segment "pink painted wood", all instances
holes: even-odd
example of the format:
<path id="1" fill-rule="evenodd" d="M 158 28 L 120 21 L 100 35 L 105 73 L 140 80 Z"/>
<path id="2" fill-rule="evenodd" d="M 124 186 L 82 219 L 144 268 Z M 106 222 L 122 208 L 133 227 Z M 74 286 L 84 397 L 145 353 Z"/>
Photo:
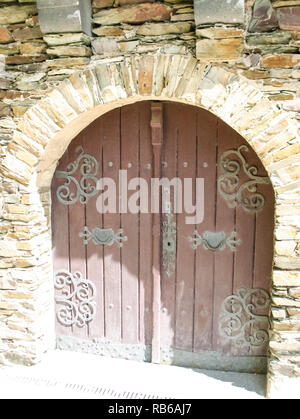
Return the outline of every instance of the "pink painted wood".
<path id="1" fill-rule="evenodd" d="M 238 294 L 239 290 L 270 289 L 273 251 L 274 207 L 274 194 L 271 184 L 258 185 L 258 190 L 265 198 L 264 208 L 258 212 L 246 212 L 240 204 L 231 208 L 218 189 L 218 180 L 222 174 L 220 163 L 225 152 L 238 149 L 242 145 L 248 146 L 249 151 L 242 150 L 248 167 L 255 166 L 260 177 L 267 177 L 266 173 L 256 154 L 239 135 L 227 125 L 205 110 L 174 103 L 163 103 L 163 139 L 160 169 L 156 164 L 155 172 L 168 179 L 179 178 L 182 182 L 187 179 L 204 178 L 205 216 L 201 225 L 186 225 L 185 214 L 174 214 L 173 220 L 176 224 L 175 258 L 172 275 L 168 275 L 163 264 L 163 241 L 157 238 L 162 236 L 166 214 L 160 214 L 155 218 L 160 224 L 160 232 L 153 233 L 153 219 L 150 213 L 121 213 L 118 208 L 116 214 L 100 214 L 95 206 L 99 195 L 92 196 L 86 204 L 63 205 L 57 198 L 56 191 L 65 181 L 54 176 L 52 188 L 52 215 L 54 270 L 79 271 L 96 286 L 96 314 L 94 320 L 79 328 L 75 325 L 66 328 L 57 320 L 57 331 L 59 335 L 72 336 L 87 340 L 104 338 L 116 343 L 150 345 L 157 331 L 163 351 L 174 350 L 182 354 L 199 354 L 203 351 L 211 351 L 230 356 L 266 356 L 267 345 L 258 346 L 250 345 L 238 346 L 233 338 L 227 337 L 220 333 L 220 317 L 225 299 Z M 134 178 L 143 178 L 150 187 L 151 178 L 155 175 L 151 129 L 151 102 L 142 102 L 112 111 L 98 119 L 81 133 L 73 141 L 60 161 L 57 171 L 66 171 L 68 165 L 77 159 L 79 145 L 98 162 L 98 178 L 105 177 L 112 178 L 119 188 L 119 169 L 127 170 L 128 182 Z M 200 236 L 205 232 L 225 232 L 228 238 L 235 231 L 240 242 L 234 253 L 228 245 L 222 250 L 208 250 L 200 242 L 195 250 L 189 240 L 197 229 Z M 121 248 L 115 242 L 113 246 L 95 244 L 91 239 L 86 246 L 80 234 L 86 226 L 91 231 L 95 228 L 113 229 L 116 234 L 122 227 L 128 239 Z M 244 185 L 249 179 L 238 156 L 231 155 L 232 159 L 240 164 L 239 183 Z M 158 275 L 160 286 L 153 285 L 153 265 L 161 259 Z M 252 324 L 245 332 L 246 343 L 256 328 Z M 254 312 L 259 315 L 268 316 L 268 308 Z M 74 176 L 79 183 L 81 174 L 79 169 Z M 133 198 L 136 191 L 128 191 L 128 199 Z M 174 203 L 174 192 L 171 187 L 170 201 Z M 161 299 L 159 304 L 152 304 L 158 295 Z M 233 318 L 228 326 L 235 326 Z M 148 194 L 149 204 L 151 195 L 149 187 Z M 161 253 L 155 257 L 156 248 Z M 253 296 L 250 302 L 256 303 Z"/>

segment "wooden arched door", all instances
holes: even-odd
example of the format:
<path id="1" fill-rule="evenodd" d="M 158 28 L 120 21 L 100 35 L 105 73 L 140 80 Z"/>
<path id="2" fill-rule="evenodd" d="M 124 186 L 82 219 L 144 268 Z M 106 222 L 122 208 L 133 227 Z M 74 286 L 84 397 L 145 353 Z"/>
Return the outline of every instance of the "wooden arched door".
<path id="1" fill-rule="evenodd" d="M 268 345 L 268 313 L 273 253 L 274 203 L 273 190 L 266 173 L 256 154 L 236 132 L 207 111 L 182 104 L 141 102 L 111 111 L 94 122 L 74 139 L 59 163 L 52 183 L 52 225 L 58 347 L 66 349 L 82 350 L 102 355 L 204 368 L 262 372 L 265 368 Z M 155 214 L 151 213 L 158 201 L 152 178 L 176 180 L 181 189 L 181 194 L 171 186 L 168 198 L 163 200 Z M 199 209 L 203 202 L 200 224 L 187 224 L 187 219 L 198 201 Z M 103 198 L 101 206 L 115 207 L 115 213 L 100 213 L 99 195 Z M 140 191 L 148 185 L 147 191 L 142 198 Z M 160 191 L 166 190 L 164 183 Z M 142 212 L 137 211 L 144 204 Z"/>

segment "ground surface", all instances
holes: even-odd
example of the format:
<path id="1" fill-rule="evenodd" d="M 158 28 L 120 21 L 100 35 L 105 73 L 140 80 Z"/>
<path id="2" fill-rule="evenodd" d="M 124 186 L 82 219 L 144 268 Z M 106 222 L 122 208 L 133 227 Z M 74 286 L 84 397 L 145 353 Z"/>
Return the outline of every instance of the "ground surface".
<path id="1" fill-rule="evenodd" d="M 187 369 L 178 367 L 148 364 L 100 357 L 93 355 L 62 351 L 54 351 L 45 355 L 41 363 L 32 367 L 17 366 L 0 368 L 0 399 L 17 398 L 27 399 L 52 398 L 59 399 L 63 398 L 124 399 L 162 398 L 203 399 L 251 399 L 264 398 L 266 379 L 264 375 L 245 374 Z"/>

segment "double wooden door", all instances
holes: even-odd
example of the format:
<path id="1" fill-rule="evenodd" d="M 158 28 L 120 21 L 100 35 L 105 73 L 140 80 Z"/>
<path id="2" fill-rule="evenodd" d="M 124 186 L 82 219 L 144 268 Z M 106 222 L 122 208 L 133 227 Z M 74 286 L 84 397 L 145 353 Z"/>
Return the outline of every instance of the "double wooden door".
<path id="1" fill-rule="evenodd" d="M 58 347 L 65 349 L 81 350 L 102 355 L 204 368 L 246 371 L 263 371 L 268 345 L 268 314 L 273 252 L 274 193 L 266 173 L 257 156 L 242 137 L 213 115 L 202 109 L 175 103 L 154 103 L 145 101 L 111 111 L 95 121 L 75 138 L 59 162 L 52 184 L 52 218 L 54 273 Z M 176 179 L 183 193 L 176 193 L 172 181 L 167 199 L 157 201 L 157 190 L 153 191 L 153 178 L 172 180 Z M 186 224 L 198 199 L 201 222 L 197 224 Z M 161 196 L 167 188 L 164 183 L 159 190 Z"/>

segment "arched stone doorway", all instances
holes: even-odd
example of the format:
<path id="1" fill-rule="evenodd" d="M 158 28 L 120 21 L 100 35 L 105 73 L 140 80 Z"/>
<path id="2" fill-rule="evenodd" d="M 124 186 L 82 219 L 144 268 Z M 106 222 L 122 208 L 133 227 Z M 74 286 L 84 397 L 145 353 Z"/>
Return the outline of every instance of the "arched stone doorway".
<path id="1" fill-rule="evenodd" d="M 144 101 L 113 110 L 94 121 L 72 141 L 59 163 L 52 184 L 52 214 L 54 269 L 58 347 L 142 361 L 151 361 L 193 367 L 248 372 L 267 372 L 270 295 L 273 257 L 274 195 L 270 180 L 258 157 L 241 136 L 215 116 L 202 109 L 177 103 Z M 161 194 L 163 198 L 160 209 L 154 216 L 151 212 L 156 204 L 150 200 Z M 151 194 L 152 178 L 162 179 L 161 188 Z M 156 250 L 159 254 L 159 273 L 154 273 Z M 106 179 L 99 190 L 96 185 L 101 179 Z M 157 143 L 157 130 L 161 138 Z M 158 220 L 159 230 L 154 226 Z"/>
<path id="2" fill-rule="evenodd" d="M 44 352 L 55 346 L 53 291 L 53 275 L 51 251 L 50 198 L 50 186 L 58 161 L 74 137 L 98 117 L 111 110 L 127 104 L 145 100 L 170 100 L 194 105 L 208 110 L 224 121 L 242 136 L 256 152 L 268 173 L 275 192 L 275 249 L 272 292 L 272 328 L 270 336 L 270 356 L 268 382 L 269 394 L 277 391 L 277 385 L 281 386 L 282 376 L 290 382 L 289 371 L 298 371 L 297 363 L 298 339 L 294 331 L 300 329 L 297 317 L 288 318 L 299 305 L 297 290 L 300 283 L 298 250 L 299 246 L 298 224 L 295 218 L 299 204 L 299 136 L 297 123 L 288 112 L 284 112 L 266 98 L 256 83 L 218 67 L 202 65 L 189 55 L 160 55 L 150 56 L 122 57 L 121 62 L 96 64 L 87 70 L 79 72 L 61 83 L 30 108 L 20 120 L 1 162 L 0 169 L 4 182 L 4 187 L 1 197 L 3 204 L 1 255 L 1 266 L 4 271 L 4 291 L 2 295 L 2 308 L 3 312 L 1 362 L 21 362 L 31 364 L 39 361 Z M 14 331 L 7 323 L 7 319 L 16 309 L 20 318 L 27 325 L 24 331 Z M 9 194 L 16 192 L 17 201 L 11 202 Z M 15 285 L 11 288 L 10 277 Z"/>

